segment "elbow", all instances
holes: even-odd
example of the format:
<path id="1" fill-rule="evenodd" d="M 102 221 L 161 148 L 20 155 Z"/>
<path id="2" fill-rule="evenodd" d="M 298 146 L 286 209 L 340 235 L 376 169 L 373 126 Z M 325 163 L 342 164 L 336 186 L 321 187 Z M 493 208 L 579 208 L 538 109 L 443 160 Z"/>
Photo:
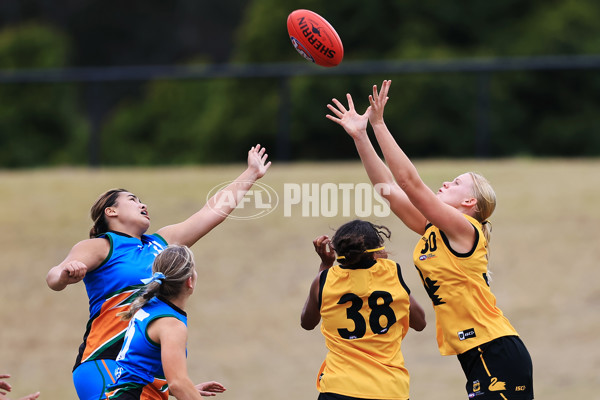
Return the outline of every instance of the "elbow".
<path id="1" fill-rule="evenodd" d="M 169 392 L 170 395 L 175 397 L 176 398 L 180 398 L 184 396 L 186 391 L 185 389 L 187 385 L 188 386 L 192 383 L 187 381 L 189 380 L 177 379 L 168 382 L 168 386 Z M 192 384 L 191 384 L 192 387 L 194 385 Z"/>
<path id="2" fill-rule="evenodd" d="M 49 273 L 46 278 L 46 282 L 48 287 L 52 290 L 55 291 L 59 291 L 63 290 L 66 286 L 67 285 L 62 285 L 55 279 L 54 278 L 51 273 Z"/>
<path id="3" fill-rule="evenodd" d="M 425 315 L 424 314 L 416 317 L 410 318 L 409 324 L 412 329 L 419 332 L 424 330 L 427 324 L 425 317 Z"/>
<path id="4" fill-rule="evenodd" d="M 303 329 L 308 331 L 313 330 L 315 326 L 307 323 L 303 321 L 301 321 L 301 324 L 300 324 Z"/>
<path id="5" fill-rule="evenodd" d="M 309 331 L 314 329 L 317 325 L 319 321 L 311 321 L 306 318 L 301 318 L 301 320 L 300 324 L 303 329 Z"/>
<path id="6" fill-rule="evenodd" d="M 411 326 L 412 329 L 419 332 L 424 330 L 427 324 L 425 320 L 421 321 L 419 321 L 419 322 L 412 325 Z"/>

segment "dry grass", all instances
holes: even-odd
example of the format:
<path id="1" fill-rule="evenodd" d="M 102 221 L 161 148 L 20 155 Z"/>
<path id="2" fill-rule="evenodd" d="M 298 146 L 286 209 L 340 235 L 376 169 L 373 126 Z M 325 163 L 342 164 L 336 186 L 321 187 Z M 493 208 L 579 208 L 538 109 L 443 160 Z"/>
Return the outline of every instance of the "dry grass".
<path id="1" fill-rule="evenodd" d="M 422 177 L 432 188 L 466 170 L 476 170 L 487 176 L 495 187 L 500 201 L 493 222 L 492 258 L 493 288 L 500 306 L 522 336 L 534 360 L 536 398 L 542 399 L 593 398 L 600 383 L 600 350 L 598 335 L 600 328 L 600 288 L 595 271 L 599 253 L 600 197 L 600 161 L 528 160 L 417 162 Z M 149 207 L 153 220 L 151 229 L 182 220 L 204 204 L 207 192 L 215 185 L 236 177 L 244 166 L 156 169 L 114 169 L 106 170 L 64 169 L 0 172 L 0 241 L 3 247 L 0 256 L 1 291 L 0 372 L 12 372 L 13 399 L 39 389 L 44 399 L 75 399 L 70 372 L 87 319 L 87 299 L 83 283 L 57 293 L 48 289 L 44 281 L 47 270 L 61 261 L 74 243 L 85 238 L 90 225 L 88 210 L 98 194 L 111 187 L 124 187 L 139 195 Z M 297 209 L 291 217 L 284 217 L 281 206 L 272 213 L 257 220 L 228 220 L 193 247 L 200 270 L 200 286 L 190 305 L 189 371 L 195 381 L 218 380 L 229 388 L 219 399 L 316 399 L 315 377 L 326 350 L 319 331 L 305 332 L 299 327 L 299 314 L 319 262 L 310 244 L 313 238 L 347 221 L 349 217 L 302 217 Z M 464 380 L 457 359 L 440 356 L 435 345 L 433 311 L 410 260 L 416 237 L 395 218 L 368 218 L 392 228 L 391 257 L 403 265 L 405 278 L 417 299 L 425 306 L 430 324 L 423 333 L 410 332 L 403 345 L 407 366 L 411 373 L 411 399 L 465 399 Z M 359 163 L 274 165 L 262 182 L 272 187 L 281 195 L 284 183 L 369 182 Z"/>

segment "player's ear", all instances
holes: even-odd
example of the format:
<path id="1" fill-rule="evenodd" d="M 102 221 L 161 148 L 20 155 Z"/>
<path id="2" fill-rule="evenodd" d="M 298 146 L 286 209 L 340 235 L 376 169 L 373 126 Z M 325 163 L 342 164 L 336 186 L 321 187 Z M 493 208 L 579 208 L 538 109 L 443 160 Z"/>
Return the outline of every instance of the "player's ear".
<path id="1" fill-rule="evenodd" d="M 463 206 L 471 208 L 476 206 L 477 204 L 477 199 L 475 198 L 466 198 L 462 203 Z"/>

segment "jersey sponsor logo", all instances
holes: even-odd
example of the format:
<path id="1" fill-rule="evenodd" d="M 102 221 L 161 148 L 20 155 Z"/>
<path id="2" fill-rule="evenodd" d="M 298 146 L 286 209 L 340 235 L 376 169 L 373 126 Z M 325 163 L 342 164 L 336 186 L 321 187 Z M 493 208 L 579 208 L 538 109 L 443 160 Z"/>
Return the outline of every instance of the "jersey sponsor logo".
<path id="1" fill-rule="evenodd" d="M 491 383 L 488 388 L 488 390 L 493 391 L 502 391 L 506 390 L 506 386 L 505 382 L 499 381 L 496 377 L 492 377 L 491 379 Z"/>
<path id="2" fill-rule="evenodd" d="M 520 385 L 522 386 L 517 386 L 515 387 L 515 391 L 526 391 L 526 386 L 524 385 Z"/>
<path id="3" fill-rule="evenodd" d="M 472 392 L 468 394 L 468 398 L 471 399 L 476 397 L 477 396 L 483 395 L 486 392 L 477 391 L 479 392 Z"/>
<path id="4" fill-rule="evenodd" d="M 482 395 L 486 392 L 481 392 L 481 385 L 478 379 L 477 381 L 473 381 L 472 392 L 469 392 L 468 395 L 469 399 L 475 398 L 477 396 Z"/>
<path id="5" fill-rule="evenodd" d="M 458 332 L 458 337 L 460 341 L 462 341 L 471 338 L 476 337 L 476 335 L 473 327 L 469 329 Z"/>

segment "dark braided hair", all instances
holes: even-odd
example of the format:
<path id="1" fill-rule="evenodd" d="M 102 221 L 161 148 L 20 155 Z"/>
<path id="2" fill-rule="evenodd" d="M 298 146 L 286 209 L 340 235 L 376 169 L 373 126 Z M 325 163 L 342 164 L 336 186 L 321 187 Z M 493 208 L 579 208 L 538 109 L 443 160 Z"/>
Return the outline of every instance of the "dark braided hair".
<path id="1" fill-rule="evenodd" d="M 338 256 L 339 257 L 345 257 L 339 261 L 342 265 L 355 264 L 365 260 L 373 259 L 373 254 L 364 251 L 377 248 L 383 245 L 385 238 L 391 238 L 391 232 L 387 227 L 380 225 L 375 225 L 367 221 L 359 220 L 353 220 L 343 225 L 337 229 L 332 239 L 332 245 Z"/>

